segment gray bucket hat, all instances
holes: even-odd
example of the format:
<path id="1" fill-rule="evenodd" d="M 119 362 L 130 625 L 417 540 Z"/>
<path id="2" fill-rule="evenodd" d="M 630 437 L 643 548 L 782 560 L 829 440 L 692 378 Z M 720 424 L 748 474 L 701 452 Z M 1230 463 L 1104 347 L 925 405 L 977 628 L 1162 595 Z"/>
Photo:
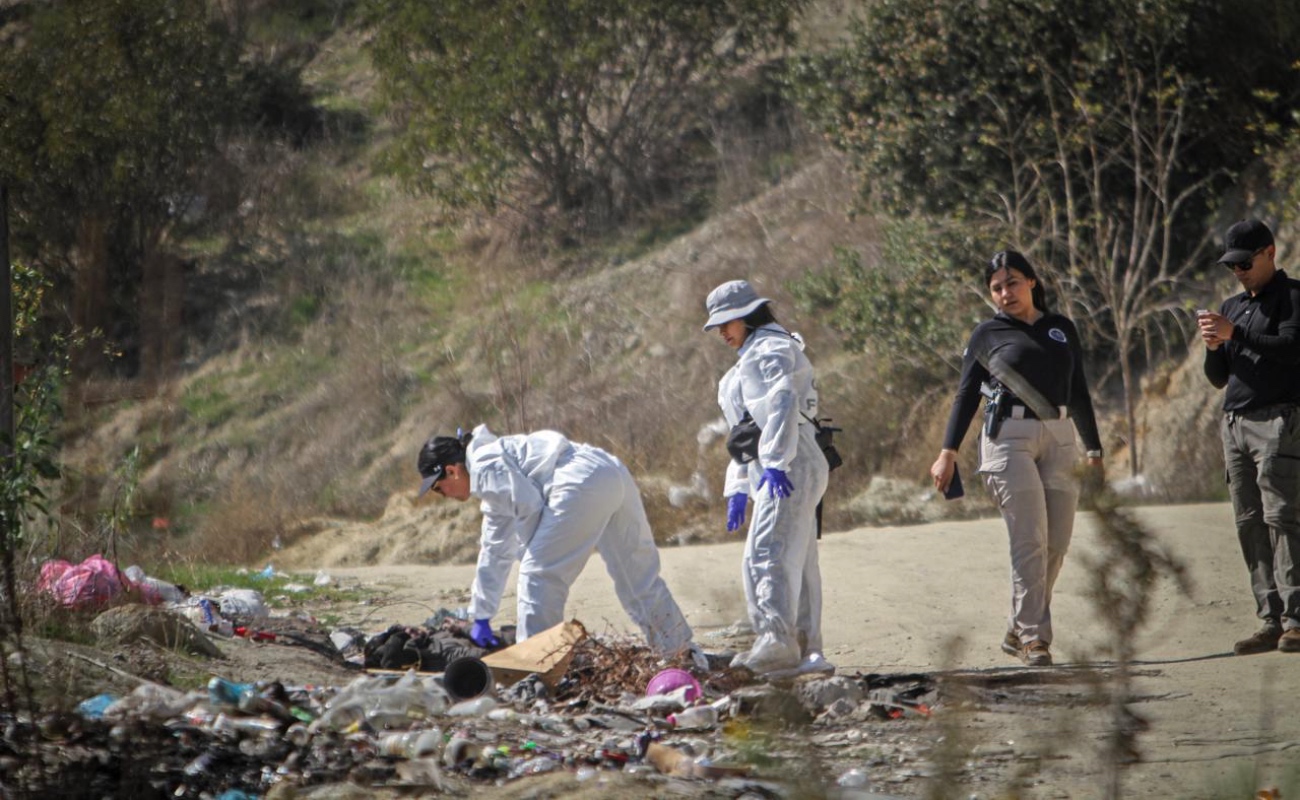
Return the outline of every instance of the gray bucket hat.
<path id="1" fill-rule="evenodd" d="M 767 298 L 759 297 L 750 284 L 744 280 L 733 280 L 720 285 L 710 292 L 705 303 L 709 317 L 703 328 L 706 331 L 736 319 L 743 318 L 764 304 L 772 302 Z"/>

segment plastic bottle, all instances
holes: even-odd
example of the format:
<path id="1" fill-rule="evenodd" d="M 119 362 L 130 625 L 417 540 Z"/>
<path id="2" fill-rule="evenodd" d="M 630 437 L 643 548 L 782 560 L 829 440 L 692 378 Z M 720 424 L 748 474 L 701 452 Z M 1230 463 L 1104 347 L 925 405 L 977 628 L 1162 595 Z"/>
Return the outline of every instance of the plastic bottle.
<path id="1" fill-rule="evenodd" d="M 379 745 L 380 755 L 412 759 L 437 756 L 442 746 L 442 734 L 439 729 L 435 728 L 430 730 L 420 730 L 388 735 L 381 739 Z"/>
<path id="2" fill-rule="evenodd" d="M 677 728 L 712 728 L 717 724 L 719 717 L 718 710 L 711 706 L 705 705 L 687 708 L 675 714 L 669 714 L 667 718 L 668 722 Z"/>
<path id="3" fill-rule="evenodd" d="M 266 735 L 278 733 L 282 726 L 277 720 L 261 717 L 231 717 L 224 714 L 219 714 L 212 724 L 212 731 L 218 734 L 243 735 Z"/>
<path id="4" fill-rule="evenodd" d="M 446 710 L 446 716 L 483 716 L 497 707 L 497 702 L 491 695 L 484 695 L 473 699 L 460 702 Z"/>
<path id="5" fill-rule="evenodd" d="M 208 691 L 210 700 L 214 705 L 238 707 L 241 697 L 246 691 L 255 692 L 254 684 L 247 683 L 237 683 L 218 677 L 213 677 L 208 684 Z"/>
<path id="6" fill-rule="evenodd" d="M 450 703 L 447 693 L 430 678 L 421 678 L 411 670 L 393 684 L 384 678 L 362 677 L 352 682 L 326 704 L 327 710 L 317 722 L 316 728 L 325 727 L 343 731 L 363 718 L 376 728 L 406 728 L 417 722 L 442 713 Z"/>

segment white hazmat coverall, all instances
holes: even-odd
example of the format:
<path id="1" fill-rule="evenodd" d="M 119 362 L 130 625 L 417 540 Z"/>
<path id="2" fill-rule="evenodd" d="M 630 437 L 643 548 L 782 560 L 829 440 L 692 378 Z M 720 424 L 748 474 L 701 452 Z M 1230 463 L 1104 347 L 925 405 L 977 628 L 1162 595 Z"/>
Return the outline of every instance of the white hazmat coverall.
<path id="1" fill-rule="evenodd" d="M 737 363 L 720 379 L 719 404 L 729 425 L 736 425 L 747 411 L 761 430 L 757 461 L 745 465 L 729 462 L 724 497 L 745 492 L 754 502 L 741 570 L 750 620 L 757 638 L 750 651 L 737 657 L 736 662 L 758 673 L 795 668 L 822 650 L 821 621 L 822 592 L 816 538 L 816 508 L 827 488 L 828 464 L 814 438 L 818 401 L 812 365 L 803 352 L 802 342 L 775 323 L 757 328 L 739 349 Z M 767 486 L 757 487 L 766 468 L 783 469 L 795 489 L 788 498 L 771 497 Z"/>
<path id="2" fill-rule="evenodd" d="M 594 446 L 573 442 L 551 430 L 497 437 L 482 425 L 475 429 L 465 455 L 472 495 L 480 500 L 483 517 L 480 551 L 469 610 L 471 619 L 489 619 L 496 613 L 510 568 L 523 555 L 518 578 L 517 637 L 519 642 L 563 622 L 568 592 L 594 549 L 601 554 L 623 607 L 655 650 L 669 656 L 690 646 L 692 630 L 659 574 L 659 556 L 637 487 L 629 471 L 616 457 Z"/>

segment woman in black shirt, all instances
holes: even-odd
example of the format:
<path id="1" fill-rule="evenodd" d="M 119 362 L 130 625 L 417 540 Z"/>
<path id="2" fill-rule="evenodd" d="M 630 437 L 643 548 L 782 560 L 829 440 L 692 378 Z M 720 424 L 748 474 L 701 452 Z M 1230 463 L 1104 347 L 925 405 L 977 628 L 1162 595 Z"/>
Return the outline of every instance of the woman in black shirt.
<path id="1" fill-rule="evenodd" d="M 937 488 L 946 492 L 954 475 L 957 451 L 979 404 L 981 394 L 986 394 L 985 425 L 980 437 L 980 471 L 999 505 L 1009 532 L 1012 573 L 1012 605 L 1002 649 L 1032 666 L 1050 666 L 1052 633 L 1050 607 L 1052 591 L 1071 538 L 1079 491 L 1076 475 L 1075 428 L 1085 444 L 1089 468 L 1101 469 L 1101 444 L 1082 363 L 1083 359 L 1077 329 L 1069 319 L 1046 309 L 1045 292 L 1032 266 L 1022 254 L 1009 250 L 996 253 L 985 269 L 985 280 L 999 313 L 974 329 L 963 358 L 962 375 L 949 419 L 942 450 L 929 471 Z"/>

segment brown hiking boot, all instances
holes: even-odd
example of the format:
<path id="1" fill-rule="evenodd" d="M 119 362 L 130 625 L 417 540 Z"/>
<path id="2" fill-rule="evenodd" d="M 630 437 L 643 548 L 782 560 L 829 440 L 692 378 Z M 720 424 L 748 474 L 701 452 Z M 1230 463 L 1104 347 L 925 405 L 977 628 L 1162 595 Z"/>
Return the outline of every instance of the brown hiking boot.
<path id="1" fill-rule="evenodd" d="M 1277 650 L 1289 653 L 1296 653 L 1300 652 L 1300 629 L 1290 629 L 1283 632 L 1277 644 Z"/>
<path id="2" fill-rule="evenodd" d="M 1233 651 L 1236 655 L 1249 655 L 1270 652 L 1278 648 L 1279 641 L 1283 634 L 1279 626 L 1275 623 L 1266 623 L 1261 629 L 1245 639 L 1239 641 L 1234 644 Z M 1300 651 L 1300 641 L 1296 641 L 1296 646 Z"/>
<path id="3" fill-rule="evenodd" d="M 1027 666 L 1034 667 L 1043 667 L 1052 665 L 1052 658 L 1047 644 L 1040 641 L 1032 641 L 1025 645 L 1021 651 L 1021 658 Z"/>
<path id="4" fill-rule="evenodd" d="M 1008 630 L 1001 644 L 1002 651 L 1012 656 L 1019 658 L 1021 655 L 1021 646 L 1019 636 L 1015 633 Z"/>

